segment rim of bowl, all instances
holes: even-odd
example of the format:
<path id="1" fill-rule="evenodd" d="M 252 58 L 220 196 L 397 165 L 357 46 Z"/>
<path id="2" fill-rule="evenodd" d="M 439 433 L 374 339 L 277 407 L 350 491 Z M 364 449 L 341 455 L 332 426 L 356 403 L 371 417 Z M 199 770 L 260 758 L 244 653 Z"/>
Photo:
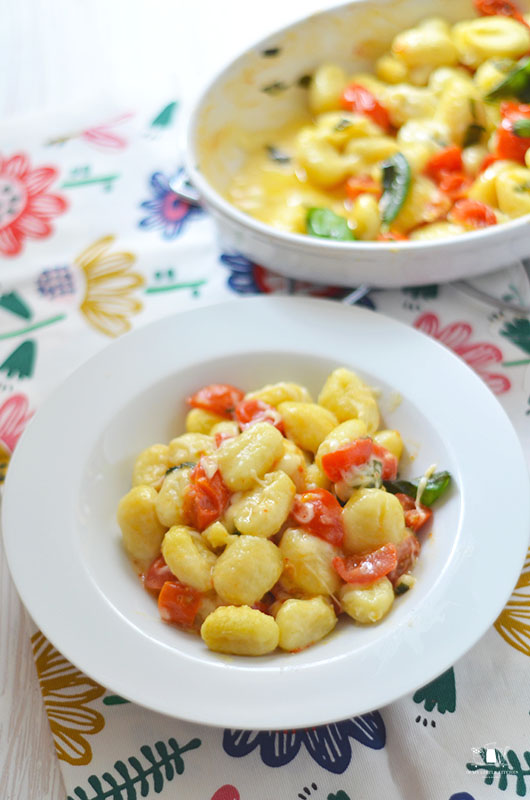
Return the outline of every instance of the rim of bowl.
<path id="1" fill-rule="evenodd" d="M 486 241 L 492 237 L 501 237 L 503 233 L 521 229 L 530 224 L 530 214 L 495 225 L 480 229 L 468 231 L 463 234 L 430 241 L 355 241 L 344 242 L 282 231 L 264 223 L 241 211 L 220 194 L 203 174 L 197 164 L 198 158 L 196 143 L 196 133 L 198 120 L 206 100 L 211 91 L 253 50 L 265 48 L 270 41 L 295 29 L 309 19 L 324 17 L 349 7 L 357 6 L 360 8 L 368 3 L 384 6 L 386 2 L 379 0 L 350 0 L 306 16 L 298 17 L 295 21 L 273 31 L 246 47 L 214 74 L 202 89 L 192 107 L 187 126 L 185 158 L 187 171 L 193 184 L 208 203 L 220 213 L 232 219 L 236 224 L 250 229 L 257 234 L 280 241 L 282 245 L 291 249 L 299 249 L 320 250 L 339 253 L 351 251 L 356 252 L 360 251 L 392 253 L 403 250 L 439 249 L 445 247 L 450 249 L 457 248 L 463 237 L 471 244 L 480 241 Z"/>

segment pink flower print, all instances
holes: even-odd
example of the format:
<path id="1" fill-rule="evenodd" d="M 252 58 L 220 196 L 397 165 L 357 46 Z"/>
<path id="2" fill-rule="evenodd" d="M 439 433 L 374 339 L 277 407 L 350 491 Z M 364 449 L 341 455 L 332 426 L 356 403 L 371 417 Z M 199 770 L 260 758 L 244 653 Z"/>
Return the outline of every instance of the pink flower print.
<path id="1" fill-rule="evenodd" d="M 29 405 L 27 397 L 23 394 L 16 394 L 11 396 L 0 405 L 0 443 L 4 444 L 10 452 L 13 452 L 15 446 L 27 423 L 33 414 L 33 412 L 28 412 Z"/>
<path id="2" fill-rule="evenodd" d="M 85 130 L 81 134 L 81 138 L 91 144 L 107 149 L 124 149 L 127 145 L 127 140 L 113 130 L 113 127 L 119 125 L 128 120 L 134 115 L 131 113 L 127 113 L 109 122 L 94 126 Z"/>
<path id="3" fill-rule="evenodd" d="M 28 413 L 28 401 L 25 395 L 20 394 L 10 396 L 0 407 L 0 484 L 4 481 L 13 450 L 26 424 L 32 415 L 32 412 Z"/>
<path id="4" fill-rule="evenodd" d="M 424 313 L 414 323 L 414 327 L 433 337 L 457 354 L 480 376 L 495 394 L 501 394 L 507 392 L 511 387 L 510 380 L 502 374 L 490 372 L 488 367 L 493 363 L 503 362 L 503 352 L 495 345 L 485 342 L 469 342 L 473 332 L 472 326 L 465 322 L 456 322 L 448 325 L 444 328 L 440 328 L 440 321 L 437 315 L 433 313 Z"/>
<path id="5" fill-rule="evenodd" d="M 15 256 L 20 253 L 24 238 L 38 239 L 47 237 L 52 233 L 51 218 L 64 212 L 67 207 L 65 199 L 58 195 L 50 194 L 46 191 L 58 174 L 54 167 L 42 167 L 32 168 L 26 155 L 19 153 L 7 159 L 0 158 L 0 254 L 7 256 Z"/>

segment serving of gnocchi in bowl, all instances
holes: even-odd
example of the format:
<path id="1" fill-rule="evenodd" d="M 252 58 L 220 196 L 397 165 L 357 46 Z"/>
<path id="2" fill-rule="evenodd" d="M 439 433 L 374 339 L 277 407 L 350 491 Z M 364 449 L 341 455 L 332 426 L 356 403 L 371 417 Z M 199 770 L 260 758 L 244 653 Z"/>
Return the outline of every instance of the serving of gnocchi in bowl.
<path id="1" fill-rule="evenodd" d="M 495 619 L 514 586 L 525 554 L 530 514 L 525 460 L 513 428 L 494 396 L 466 365 L 432 339 L 382 315 L 324 300 L 256 297 L 183 312 L 131 332 L 82 365 L 39 410 L 18 443 L 7 478 L 3 506 L 3 528 L 8 563 L 20 595 L 35 623 L 68 660 L 108 689 L 155 711 L 200 723 L 246 729 L 300 728 L 333 721 L 380 707 L 434 678 L 468 650 Z M 499 559 L 498 534 L 510 530 Z M 504 468 L 492 470 L 491 453 Z M 48 453 L 56 453 L 51 471 Z"/>
<path id="2" fill-rule="evenodd" d="M 221 239 L 251 259 L 290 277 L 347 285 L 398 286 L 446 281 L 483 274 L 530 255 L 530 4 L 499 0 L 359 0 L 301 20 L 249 49 L 213 80 L 196 105 L 189 127 L 188 166 L 193 184 L 217 221 Z"/>
<path id="3" fill-rule="evenodd" d="M 451 475 L 431 465 L 423 476 L 407 481 L 397 479 L 404 446 L 400 432 L 380 427 L 380 414 L 374 391 L 352 371 L 340 366 L 327 377 L 315 403 L 306 386 L 283 380 L 248 393 L 230 384 L 207 384 L 187 398 L 186 431 L 166 444 L 152 444 L 137 456 L 132 472 L 132 487 L 120 501 L 117 512 L 124 545 L 146 589 L 156 595 L 161 619 L 187 631 L 197 631 L 211 651 L 259 657 L 278 648 L 294 654 L 314 645 L 334 630 L 341 613 L 361 624 L 376 624 L 390 611 L 395 599 L 414 587 L 413 569 L 434 513 L 430 506 L 450 488 Z"/>

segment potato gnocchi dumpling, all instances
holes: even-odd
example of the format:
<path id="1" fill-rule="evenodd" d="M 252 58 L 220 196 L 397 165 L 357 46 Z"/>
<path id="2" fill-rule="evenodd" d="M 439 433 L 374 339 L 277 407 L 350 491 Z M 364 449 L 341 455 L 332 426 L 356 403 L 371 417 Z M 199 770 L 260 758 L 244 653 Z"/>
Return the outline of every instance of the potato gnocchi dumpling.
<path id="1" fill-rule="evenodd" d="M 340 620 L 361 625 L 379 622 L 390 610 L 396 597 L 414 586 L 412 571 L 432 516 L 431 504 L 450 486 L 450 474 L 431 467 L 416 480 L 397 476 L 405 447 L 401 432 L 383 425 L 374 388 L 348 367 L 339 367 L 326 377 L 314 403 L 307 387 L 290 381 L 266 385 L 248 392 L 228 384 L 209 384 L 188 397 L 184 431 L 167 444 L 159 443 L 145 448 L 134 461 L 130 489 L 118 503 L 117 516 L 124 546 L 146 589 L 157 598 L 160 619 L 185 631 L 199 634 L 209 650 L 243 656 L 262 656 L 279 649 L 293 654 L 324 640 Z M 520 179 L 518 171 L 510 171 L 512 183 Z"/>
<path id="2" fill-rule="evenodd" d="M 477 17 L 452 24 L 441 17 L 429 17 L 396 34 L 373 65 L 373 72 L 354 72 L 354 66 L 329 62 L 317 66 L 309 81 L 305 112 L 275 132 L 247 134 L 247 157 L 226 191 L 227 200 L 243 211 L 278 230 L 342 241 L 435 241 L 498 224 L 530 214 L 530 25 L 515 4 L 474 0 Z M 260 397 L 277 409 L 281 402 L 310 402 L 309 398 L 286 394 L 273 398 L 267 386 Z M 188 430 L 208 431 L 202 416 L 191 416 Z M 489 168 L 498 162 L 509 165 L 492 184 Z"/>

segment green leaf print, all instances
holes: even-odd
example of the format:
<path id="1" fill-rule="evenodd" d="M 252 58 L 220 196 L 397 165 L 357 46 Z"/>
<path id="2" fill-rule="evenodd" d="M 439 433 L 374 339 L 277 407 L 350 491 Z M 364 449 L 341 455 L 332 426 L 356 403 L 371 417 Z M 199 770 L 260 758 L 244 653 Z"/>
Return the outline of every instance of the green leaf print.
<path id="1" fill-rule="evenodd" d="M 165 784 L 184 772 L 184 763 L 182 756 L 185 752 L 196 749 L 202 745 L 201 739 L 193 739 L 181 748 L 173 737 L 166 743 L 160 740 L 154 744 L 154 749 L 146 745 L 140 747 L 140 752 L 147 764 L 143 764 L 141 760 L 135 756 L 128 757 L 128 765 L 120 759 L 113 764 L 116 775 L 105 771 L 101 776 L 91 775 L 87 780 L 90 789 L 90 793 L 80 786 L 76 787 L 66 800 L 136 800 L 140 797 L 146 797 L 152 791 L 157 794 L 161 792 Z"/>
<path id="2" fill-rule="evenodd" d="M 438 284 L 427 284 L 429 285 L 405 287 L 401 290 L 404 294 L 408 294 L 414 299 L 434 299 L 438 296 L 439 288 Z"/>
<path id="3" fill-rule="evenodd" d="M 530 355 L 530 320 L 527 318 L 517 318 L 510 322 L 507 322 L 501 330 L 500 333 L 511 341 L 515 345 Z"/>
<path id="4" fill-rule="evenodd" d="M 456 707 L 456 692 L 454 671 L 452 667 L 440 676 L 423 687 L 417 690 L 413 696 L 413 701 L 417 703 L 424 703 L 424 707 L 426 711 L 430 712 L 436 707 L 439 713 L 443 714 L 447 711 L 453 713 Z"/>
<path id="5" fill-rule="evenodd" d="M 0 366 L 0 370 L 4 370 L 8 377 L 16 376 L 20 378 L 31 377 L 33 373 L 36 353 L 36 343 L 32 340 L 27 340 L 17 347 L 5 360 Z"/>
<path id="6" fill-rule="evenodd" d="M 103 698 L 103 703 L 110 706 L 115 705 L 127 704 L 131 702 L 123 698 L 118 695 L 108 695 Z"/>
<path id="7" fill-rule="evenodd" d="M 328 794 L 327 800 L 350 800 L 350 798 L 348 794 L 342 790 L 340 790 L 335 794 L 331 794 L 333 793 Z"/>
<path id="8" fill-rule="evenodd" d="M 495 760 L 491 760 L 491 750 L 482 747 L 479 752 L 484 764 L 466 763 L 467 770 L 475 772 L 483 771 L 486 773 L 484 781 L 486 785 L 493 785 L 496 775 L 498 778 L 498 789 L 505 792 L 509 787 L 508 777 L 516 777 L 515 787 L 517 796 L 521 797 L 525 797 L 527 793 L 526 779 L 530 776 L 530 752 L 524 751 L 523 756 L 528 768 L 523 768 L 519 758 L 514 750 L 507 750 L 505 756 L 500 751 L 495 750 Z"/>
<path id="9" fill-rule="evenodd" d="M 178 107 L 178 104 L 175 100 L 164 107 L 151 123 L 151 127 L 166 127 L 171 124 L 173 119 L 174 113 Z"/>
<path id="10" fill-rule="evenodd" d="M 0 307 L 1 307 L 24 319 L 30 319 L 32 315 L 31 311 L 27 305 L 16 292 L 10 292 L 0 296 Z"/>

